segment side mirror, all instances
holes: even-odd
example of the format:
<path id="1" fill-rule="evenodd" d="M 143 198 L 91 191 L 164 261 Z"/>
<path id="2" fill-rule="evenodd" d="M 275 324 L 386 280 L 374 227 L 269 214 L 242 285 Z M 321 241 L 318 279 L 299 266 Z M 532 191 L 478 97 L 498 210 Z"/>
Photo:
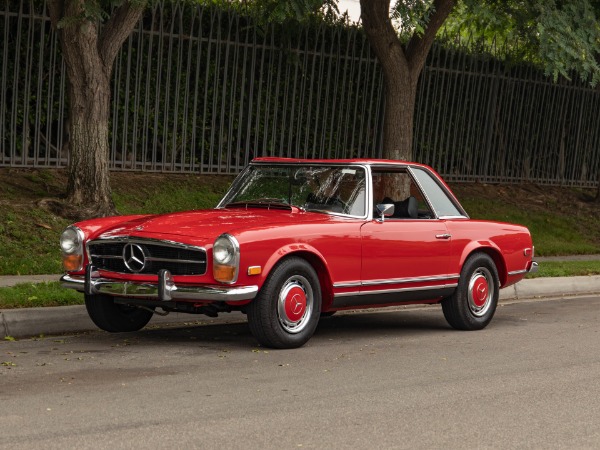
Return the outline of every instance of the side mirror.
<path id="1" fill-rule="evenodd" d="M 380 222 L 383 222 L 385 217 L 389 217 L 393 215 L 395 210 L 395 208 L 394 204 L 377 204 L 376 207 L 377 212 L 380 214 Z"/>

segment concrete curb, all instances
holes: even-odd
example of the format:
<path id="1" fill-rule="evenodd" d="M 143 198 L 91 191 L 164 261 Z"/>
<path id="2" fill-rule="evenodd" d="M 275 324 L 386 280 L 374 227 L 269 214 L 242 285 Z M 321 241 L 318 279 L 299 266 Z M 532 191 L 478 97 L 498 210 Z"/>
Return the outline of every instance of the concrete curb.
<path id="1" fill-rule="evenodd" d="M 62 307 L 31 308 L 0 310 L 0 339 L 10 336 L 16 338 L 44 335 L 64 334 L 96 330 L 97 328 L 90 319 L 84 306 L 66 306 Z M 504 301 L 567 296 L 600 294 L 600 276 L 581 276 L 577 277 L 547 278 L 526 279 L 511 287 L 501 290 L 500 300 Z M 234 323 L 246 320 L 245 315 L 236 312 L 221 315 L 217 318 L 211 318 L 201 315 L 193 315 L 177 313 L 172 313 L 164 317 L 155 315 L 148 326 L 157 326 L 171 324 L 191 324 L 204 325 Z"/>
<path id="2" fill-rule="evenodd" d="M 500 300 L 516 300 L 547 297 L 572 296 L 577 295 L 596 294 L 600 294 L 600 275 L 584 276 L 544 278 L 525 279 L 514 285 L 500 291 Z"/>

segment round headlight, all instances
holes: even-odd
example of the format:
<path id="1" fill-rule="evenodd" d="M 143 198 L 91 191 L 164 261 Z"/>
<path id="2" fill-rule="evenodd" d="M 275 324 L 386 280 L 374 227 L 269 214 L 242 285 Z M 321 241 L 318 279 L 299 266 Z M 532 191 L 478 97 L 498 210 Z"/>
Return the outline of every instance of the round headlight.
<path id="1" fill-rule="evenodd" d="M 213 248 L 213 253 L 214 261 L 220 264 L 227 264 L 231 263 L 235 256 L 235 248 L 231 240 L 226 237 L 222 236 L 215 241 Z"/>
<path id="2" fill-rule="evenodd" d="M 73 228 L 67 228 L 62 234 L 60 239 L 60 243 L 63 253 L 68 254 L 72 254 L 78 252 L 81 244 L 80 238 L 78 232 Z"/>

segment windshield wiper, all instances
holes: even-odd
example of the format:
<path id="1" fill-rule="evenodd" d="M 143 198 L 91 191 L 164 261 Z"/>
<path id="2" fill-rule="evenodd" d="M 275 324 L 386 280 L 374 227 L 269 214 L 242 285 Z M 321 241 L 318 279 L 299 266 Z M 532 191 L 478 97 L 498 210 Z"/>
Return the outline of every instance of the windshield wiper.
<path id="1" fill-rule="evenodd" d="M 279 209 L 292 210 L 292 206 L 289 204 L 278 199 L 272 198 L 260 198 L 258 199 L 253 199 L 249 200 L 239 201 L 228 203 L 224 206 L 225 208 L 232 207 L 243 207 L 247 208 L 254 207 L 258 208 L 275 209 Z"/>

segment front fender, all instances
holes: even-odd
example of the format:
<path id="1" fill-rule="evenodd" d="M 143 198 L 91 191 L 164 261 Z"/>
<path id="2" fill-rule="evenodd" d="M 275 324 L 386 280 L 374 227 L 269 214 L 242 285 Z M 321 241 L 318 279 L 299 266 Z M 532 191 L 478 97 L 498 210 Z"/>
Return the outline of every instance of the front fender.
<path id="1" fill-rule="evenodd" d="M 285 257 L 297 253 L 308 253 L 313 255 L 319 259 L 328 272 L 329 272 L 327 264 L 324 257 L 317 249 L 310 245 L 305 243 L 294 243 L 292 244 L 284 245 L 275 251 L 267 260 L 264 266 L 263 273 L 264 277 L 266 278 L 276 264 Z"/>
<path id="2" fill-rule="evenodd" d="M 320 283 L 323 307 L 325 309 L 333 302 L 333 293 L 331 275 L 328 265 L 324 256 L 317 249 L 310 245 L 305 243 L 295 243 L 282 246 L 278 249 L 270 256 L 265 264 L 262 273 L 262 279 L 260 285 L 262 285 L 277 263 L 287 257 L 292 255 L 302 257 L 310 263 L 317 273 Z"/>

